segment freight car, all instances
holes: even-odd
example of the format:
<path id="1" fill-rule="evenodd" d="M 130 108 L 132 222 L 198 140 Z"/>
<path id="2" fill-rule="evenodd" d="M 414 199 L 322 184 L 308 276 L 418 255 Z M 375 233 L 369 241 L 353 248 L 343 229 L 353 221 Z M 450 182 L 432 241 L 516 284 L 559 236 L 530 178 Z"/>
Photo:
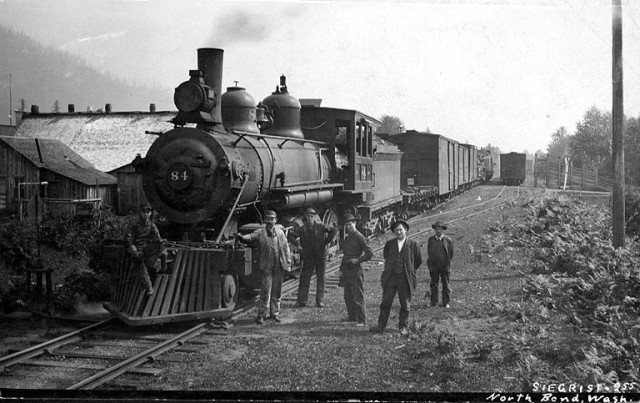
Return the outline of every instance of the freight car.
<path id="1" fill-rule="evenodd" d="M 526 155 L 520 153 L 513 152 L 500 155 L 500 178 L 503 183 L 507 185 L 519 185 L 524 182 L 526 174 Z"/>
<path id="2" fill-rule="evenodd" d="M 302 104 L 290 94 L 283 75 L 275 92 L 257 104 L 244 88 L 232 87 L 221 93 L 223 51 L 219 49 L 198 49 L 198 70 L 190 70 L 190 78 L 175 89 L 174 101 L 178 109 L 173 129 L 159 135 L 144 157 L 138 156 L 133 164 L 141 175 L 146 197 L 166 223 L 162 228 L 166 251 L 159 265 L 161 270 L 154 284 L 155 294 L 148 296 L 132 277 L 131 262 L 122 245 L 111 245 L 111 253 L 117 263 L 111 287 L 112 300 L 107 309 L 130 325 L 137 325 L 228 316 L 238 300 L 240 285 L 254 289 L 258 283 L 255 269 L 257 254 L 255 248 L 235 242 L 233 234 L 249 232 L 259 227 L 266 209 L 278 211 L 279 223 L 287 230 L 301 223 L 302 212 L 308 207 L 314 207 L 325 224 L 338 226 L 346 214 L 356 214 L 360 230 L 368 235 L 386 230 L 395 220 L 423 210 L 477 182 L 477 152 L 475 146 L 465 145 L 439 135 L 411 132 L 397 139 L 399 145 L 379 139 L 375 134 L 380 121 L 357 110 L 321 107 L 313 104 Z M 330 253 L 338 248 L 329 244 Z"/>

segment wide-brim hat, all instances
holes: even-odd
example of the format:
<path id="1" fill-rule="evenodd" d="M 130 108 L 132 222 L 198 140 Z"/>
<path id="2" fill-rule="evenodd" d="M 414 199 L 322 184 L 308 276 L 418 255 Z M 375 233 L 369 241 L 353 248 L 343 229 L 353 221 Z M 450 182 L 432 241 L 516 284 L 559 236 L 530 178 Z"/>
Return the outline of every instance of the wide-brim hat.
<path id="1" fill-rule="evenodd" d="M 317 214 L 317 211 L 313 208 L 310 207 L 305 210 L 305 214 L 315 214 L 313 215 Z"/>
<path id="2" fill-rule="evenodd" d="M 277 215 L 275 211 L 271 210 L 267 210 L 265 213 L 265 218 L 277 218 Z"/>
<path id="3" fill-rule="evenodd" d="M 357 220 L 355 216 L 351 214 L 346 214 L 345 217 L 344 222 L 345 224 L 350 221 L 357 222 Z"/>
<path id="4" fill-rule="evenodd" d="M 391 231 L 395 231 L 396 227 L 399 225 L 403 225 L 406 230 L 409 230 L 410 227 L 406 221 L 402 220 L 396 220 L 392 225 L 391 223 L 390 229 Z"/>
<path id="5" fill-rule="evenodd" d="M 445 230 L 447 229 L 447 225 L 444 222 L 440 221 L 436 221 L 432 226 L 433 230 L 434 229 L 438 227 L 443 228 L 441 229 Z"/>

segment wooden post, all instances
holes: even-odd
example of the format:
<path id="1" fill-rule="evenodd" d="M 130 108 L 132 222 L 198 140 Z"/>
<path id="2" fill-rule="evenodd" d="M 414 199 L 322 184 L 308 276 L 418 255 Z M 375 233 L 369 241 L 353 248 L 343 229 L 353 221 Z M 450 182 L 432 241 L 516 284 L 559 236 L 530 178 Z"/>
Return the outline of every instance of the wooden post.
<path id="1" fill-rule="evenodd" d="M 574 160 L 570 159 L 569 172 L 569 186 L 572 190 L 573 188 L 573 161 Z"/>
<path id="2" fill-rule="evenodd" d="M 558 172 L 557 187 L 560 188 L 561 186 L 561 175 L 562 169 L 561 165 L 562 157 L 558 157 Z"/>
<path id="3" fill-rule="evenodd" d="M 624 119 L 623 96 L 623 70 L 622 47 L 622 13 L 621 0 L 612 0 L 612 80 L 613 94 L 612 117 L 612 171 L 613 181 L 612 206 L 613 246 L 617 248 L 625 246 L 625 211 L 624 188 L 624 141 L 623 137 Z"/>
<path id="4" fill-rule="evenodd" d="M 534 188 L 537 187 L 537 171 L 538 173 L 537 166 L 538 162 L 537 155 L 538 154 L 534 154 Z"/>

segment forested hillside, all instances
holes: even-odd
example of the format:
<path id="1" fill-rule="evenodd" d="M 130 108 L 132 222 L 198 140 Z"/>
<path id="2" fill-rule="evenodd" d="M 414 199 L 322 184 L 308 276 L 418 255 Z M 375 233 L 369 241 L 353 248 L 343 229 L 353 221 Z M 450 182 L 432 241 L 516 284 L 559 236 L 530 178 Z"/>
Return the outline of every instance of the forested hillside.
<path id="1" fill-rule="evenodd" d="M 22 99 L 27 110 L 34 104 L 39 106 L 41 112 L 52 112 L 55 108 L 56 100 L 60 112 L 66 112 L 68 104 L 74 104 L 77 111 L 86 111 L 89 106 L 94 110 L 102 109 L 106 103 L 111 103 L 113 111 L 138 110 L 148 110 L 150 103 L 155 103 L 158 110 L 174 110 L 172 99 L 173 94 L 171 89 L 150 89 L 103 74 L 90 67 L 88 62 L 77 56 L 41 45 L 24 34 L 13 31 L 5 27 L 0 27 L 0 102 L 0 124 L 9 124 L 9 103 L 10 93 L 9 78 L 11 74 L 11 88 L 12 110 L 20 109 Z"/>

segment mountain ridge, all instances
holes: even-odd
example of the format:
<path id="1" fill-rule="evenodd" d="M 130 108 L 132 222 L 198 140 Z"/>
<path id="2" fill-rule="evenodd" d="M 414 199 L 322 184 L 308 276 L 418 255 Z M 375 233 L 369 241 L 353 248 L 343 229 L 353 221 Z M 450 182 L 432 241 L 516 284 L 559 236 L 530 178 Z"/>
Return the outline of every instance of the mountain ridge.
<path id="1" fill-rule="evenodd" d="M 175 110 L 172 100 L 173 94 L 171 89 L 154 89 L 129 83 L 121 79 L 112 77 L 109 73 L 102 73 L 92 67 L 79 56 L 42 45 L 25 34 L 16 32 L 4 26 L 0 26 L 0 52 L 3 56 L 0 62 L 0 124 L 9 124 L 9 98 L 11 98 L 11 107 L 13 111 L 21 110 L 24 99 L 24 109 L 29 112 L 31 105 L 37 105 L 41 113 L 56 112 L 66 112 L 69 104 L 73 104 L 77 112 L 102 109 L 109 103 L 113 111 L 148 111 L 151 103 L 155 104 L 157 110 Z M 13 124 L 16 122 L 14 113 Z"/>

